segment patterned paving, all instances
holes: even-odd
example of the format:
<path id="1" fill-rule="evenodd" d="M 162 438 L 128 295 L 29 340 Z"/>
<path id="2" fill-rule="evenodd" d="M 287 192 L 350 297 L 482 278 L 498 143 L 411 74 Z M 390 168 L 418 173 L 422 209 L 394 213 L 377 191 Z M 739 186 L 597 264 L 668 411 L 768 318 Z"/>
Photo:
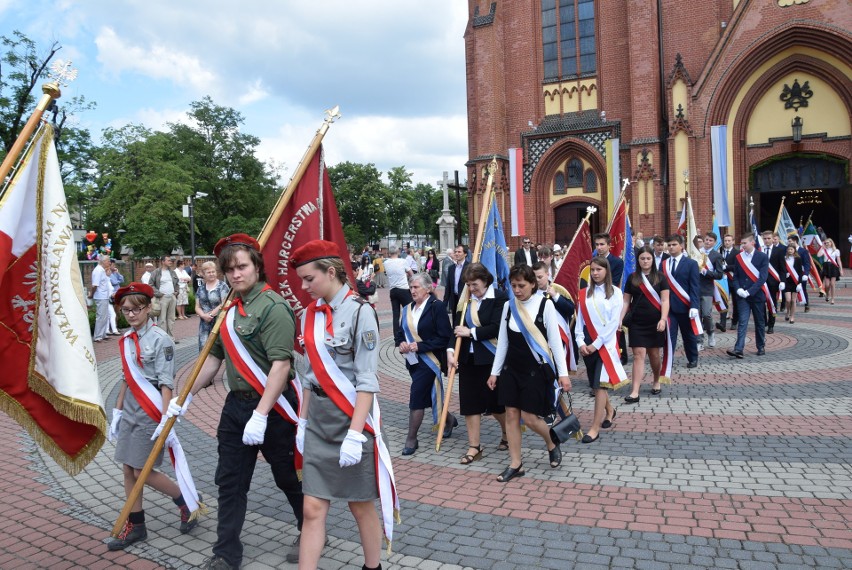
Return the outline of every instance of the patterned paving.
<path id="1" fill-rule="evenodd" d="M 688 370 L 681 354 L 675 364 L 675 382 L 653 397 L 644 388 L 638 405 L 619 404 L 626 391 L 616 394 L 617 419 L 595 444 L 566 443 L 562 467 L 550 469 L 542 441 L 531 432 L 524 435 L 525 477 L 503 485 L 494 478 L 508 463 L 507 453 L 495 450 L 501 434 L 495 421 L 483 420 L 484 458 L 467 467 L 457 464 L 467 445 L 463 426 L 435 452 L 434 436 L 427 425 L 420 432 L 420 449 L 413 457 L 399 457 L 407 421 L 408 375 L 392 344 L 387 290 L 380 290 L 382 408 L 402 502 L 403 523 L 396 528 L 393 552 L 384 562 L 386 568 L 817 568 L 852 568 L 852 391 L 852 290 L 840 289 L 837 304 L 831 308 L 815 299 L 810 314 L 798 313 L 795 326 L 780 321 L 767 341 L 767 356 L 757 357 L 751 340 L 744 360 L 732 360 L 724 354 L 734 343 L 734 332 L 717 334 L 718 346 L 701 352 L 699 368 Z M 215 538 L 215 513 L 189 535 L 179 535 L 175 507 L 163 495 L 146 491 L 149 540 L 125 553 L 107 553 L 104 542 L 123 502 L 120 468 L 112 459 L 114 448 L 109 443 L 83 473 L 72 479 L 55 466 L 17 425 L 0 416 L 0 450 L 4 458 L 0 488 L 0 568 L 191 568 L 203 563 Z M 283 557 L 295 531 L 289 510 L 263 462 L 258 462 L 243 537 L 246 548 L 244 569 L 287 568 Z M 215 511 L 216 424 L 225 392 L 221 383 L 201 393 L 178 428 L 200 490 Z M 334 504 L 329 515 L 329 546 L 325 551 L 321 568 L 356 567 L 362 563 L 356 525 L 343 504 Z M 118 390 L 119 370 L 115 343 L 97 345 L 100 376 L 109 409 Z M 178 321 L 178 380 L 185 379 L 196 355 L 195 321 Z M 574 378 L 575 407 L 583 426 L 591 422 L 593 406 L 584 376 Z"/>

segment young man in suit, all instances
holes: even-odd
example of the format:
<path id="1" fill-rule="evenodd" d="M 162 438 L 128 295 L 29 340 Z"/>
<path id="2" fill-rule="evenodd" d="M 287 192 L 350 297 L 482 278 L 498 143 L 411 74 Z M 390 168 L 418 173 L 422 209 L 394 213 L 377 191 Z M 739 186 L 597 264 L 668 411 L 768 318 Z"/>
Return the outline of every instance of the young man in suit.
<path id="1" fill-rule="evenodd" d="M 754 234 L 748 233 L 743 235 L 740 242 L 741 250 L 735 261 L 733 283 L 739 315 L 736 343 L 734 349 L 726 351 L 728 355 L 740 359 L 744 358 L 744 346 L 748 327 L 749 313 L 754 317 L 757 355 L 761 356 L 765 354 L 765 343 L 766 335 L 764 318 L 766 303 L 764 288 L 769 270 L 769 257 L 755 246 Z"/>
<path id="2" fill-rule="evenodd" d="M 713 231 L 705 233 L 704 237 L 696 236 L 695 243 L 702 255 L 702 264 L 699 268 L 699 282 L 701 294 L 700 311 L 708 346 L 712 348 L 716 346 L 715 331 L 713 324 L 712 312 L 714 307 L 714 301 L 716 285 L 716 280 L 724 278 L 723 265 L 724 261 L 720 253 L 714 249 L 718 237 Z M 703 342 L 699 342 L 699 350 L 703 349 Z"/>
<path id="3" fill-rule="evenodd" d="M 684 350 L 688 361 L 687 368 L 696 368 L 698 361 L 698 337 L 693 330 L 692 321 L 699 318 L 700 297 L 699 270 L 698 263 L 684 254 L 684 238 L 679 234 L 673 234 L 667 238 L 670 258 L 663 263 L 663 272 L 669 281 L 671 293 L 670 298 L 669 326 L 672 346 L 676 346 L 678 329 L 680 329 L 683 340 Z"/>
<path id="4" fill-rule="evenodd" d="M 538 261 L 536 248 L 533 248 L 530 238 L 524 236 L 522 243 L 522 248 L 515 251 L 514 258 L 514 265 L 518 265 L 525 264 L 531 267 Z"/>
<path id="5" fill-rule="evenodd" d="M 605 257 L 610 265 L 612 277 L 612 283 L 615 287 L 622 288 L 622 279 L 624 267 L 624 263 L 622 259 L 610 253 L 610 249 L 611 239 L 609 233 L 598 233 L 593 236 L 593 242 L 598 256 Z"/>
<path id="6" fill-rule="evenodd" d="M 461 293 L 466 284 L 461 278 L 464 270 L 468 265 L 467 257 L 468 247 L 460 244 L 455 247 L 453 253 L 454 263 L 448 269 L 444 300 L 448 312 L 452 315 L 456 314 L 457 306 Z"/>
<path id="7" fill-rule="evenodd" d="M 661 263 L 670 257 L 667 251 L 667 242 L 661 235 L 655 235 L 653 239 L 654 257 L 654 261 L 657 271 L 661 271 Z"/>
<path id="8" fill-rule="evenodd" d="M 777 243 L 777 235 L 770 231 L 766 231 L 762 234 L 764 242 L 763 253 L 767 255 L 769 259 L 769 265 L 767 281 L 766 281 L 771 299 L 776 313 L 778 310 L 778 300 L 779 286 L 781 281 L 780 276 L 783 272 L 784 261 L 786 248 Z M 775 313 L 767 309 L 766 314 L 766 320 L 767 334 L 774 334 Z"/>
<path id="9" fill-rule="evenodd" d="M 738 247 L 734 245 L 734 237 L 730 234 L 726 234 L 723 239 L 723 244 L 720 253 L 723 259 L 723 269 L 726 275 L 728 281 L 729 299 L 729 304 L 731 307 L 731 328 L 736 327 L 738 317 L 737 304 L 734 297 L 733 276 L 734 265 L 736 262 L 736 256 L 740 251 Z M 726 327 L 728 311 L 724 311 L 720 313 L 720 322 L 715 325 L 720 332 L 726 332 Z"/>

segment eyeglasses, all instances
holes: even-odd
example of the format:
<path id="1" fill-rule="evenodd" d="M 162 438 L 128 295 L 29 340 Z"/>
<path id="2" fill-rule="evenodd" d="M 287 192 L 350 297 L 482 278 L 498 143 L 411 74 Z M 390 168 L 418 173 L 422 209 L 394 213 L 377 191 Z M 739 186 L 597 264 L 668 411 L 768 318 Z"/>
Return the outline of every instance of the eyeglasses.
<path id="1" fill-rule="evenodd" d="M 122 314 L 127 315 L 135 315 L 141 313 L 145 307 L 130 308 L 122 307 L 121 310 Z"/>
<path id="2" fill-rule="evenodd" d="M 528 240 L 524 240 L 523 243 L 525 244 L 529 244 L 532 242 Z"/>

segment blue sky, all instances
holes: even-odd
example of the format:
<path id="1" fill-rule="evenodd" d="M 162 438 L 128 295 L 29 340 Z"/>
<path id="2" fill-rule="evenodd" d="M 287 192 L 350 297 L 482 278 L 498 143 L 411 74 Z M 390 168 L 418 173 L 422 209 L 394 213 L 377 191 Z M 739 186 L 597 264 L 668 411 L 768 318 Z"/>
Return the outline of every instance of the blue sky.
<path id="1" fill-rule="evenodd" d="M 80 124 L 89 128 L 97 141 L 103 128 L 138 123 L 160 130 L 166 122 L 183 121 L 190 102 L 210 95 L 216 103 L 235 108 L 246 117 L 244 131 L 261 138 L 260 156 L 293 169 L 323 118 L 325 109 L 340 104 L 342 116 L 325 137 L 326 162 L 374 162 L 382 172 L 401 164 L 414 173 L 414 181 L 434 184 L 444 170 L 463 170 L 467 155 L 467 134 L 463 35 L 467 17 L 467 3 L 461 0 L 402 2 L 398 0 L 233 1 L 199 0 L 0 0 L 0 36 L 20 29 L 45 51 L 56 40 L 63 46 L 56 58 L 71 60 L 80 73 L 77 80 L 62 92 L 65 99 L 80 94 L 97 103 L 97 109 L 79 116 Z"/>

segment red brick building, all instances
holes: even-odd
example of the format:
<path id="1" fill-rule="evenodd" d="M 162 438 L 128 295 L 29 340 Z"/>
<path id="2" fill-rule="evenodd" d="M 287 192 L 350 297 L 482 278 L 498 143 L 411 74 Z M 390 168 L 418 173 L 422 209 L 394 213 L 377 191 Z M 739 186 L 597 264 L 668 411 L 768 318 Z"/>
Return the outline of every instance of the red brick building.
<path id="1" fill-rule="evenodd" d="M 507 150 L 522 147 L 526 234 L 535 241 L 567 243 L 589 204 L 600 208 L 592 218 L 593 229 L 605 228 L 623 177 L 631 180 L 627 191 L 633 228 L 648 234 L 674 231 L 688 189 L 699 229 L 711 229 L 713 209 L 735 235 L 745 229 L 752 199 L 761 229 L 774 229 L 782 198 L 796 223 L 809 216 L 841 245 L 852 230 L 852 205 L 849 166 L 852 155 L 852 4 L 847 0 L 714 0 L 699 2 L 676 0 L 469 0 L 469 19 L 465 34 L 468 103 L 470 219 L 476 225 L 485 187 L 484 166 L 496 155 L 500 168 L 494 186 L 505 221 L 509 216 Z M 510 238 L 506 230 L 510 248 L 518 247 L 520 238 Z"/>

